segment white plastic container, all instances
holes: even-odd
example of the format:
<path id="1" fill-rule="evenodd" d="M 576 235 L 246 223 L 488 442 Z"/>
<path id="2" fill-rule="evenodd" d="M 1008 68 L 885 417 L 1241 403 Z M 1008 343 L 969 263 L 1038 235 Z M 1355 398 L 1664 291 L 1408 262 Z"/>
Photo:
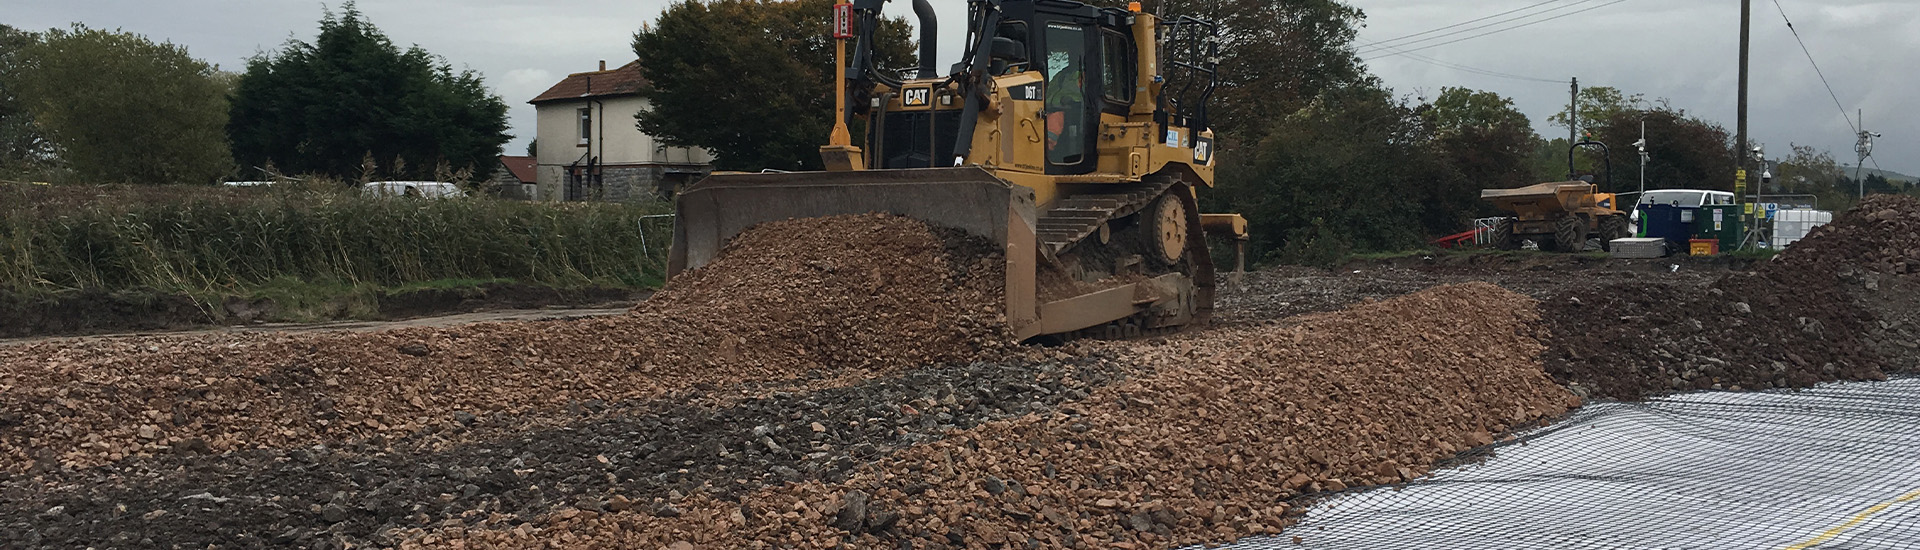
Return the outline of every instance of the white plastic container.
<path id="1" fill-rule="evenodd" d="M 1831 222 L 1833 217 L 1832 212 L 1813 210 L 1780 210 L 1773 219 L 1773 233 L 1772 246 L 1777 249 L 1782 249 L 1807 236 L 1814 228 Z"/>

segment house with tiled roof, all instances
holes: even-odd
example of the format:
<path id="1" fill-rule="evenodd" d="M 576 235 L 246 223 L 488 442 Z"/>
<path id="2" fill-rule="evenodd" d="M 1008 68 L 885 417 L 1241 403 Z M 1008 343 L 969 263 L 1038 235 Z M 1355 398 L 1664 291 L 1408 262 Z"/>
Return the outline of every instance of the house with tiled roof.
<path id="1" fill-rule="evenodd" d="M 536 197 L 541 200 L 600 200 L 623 201 L 667 198 L 676 189 L 710 172 L 712 155 L 703 149 L 665 146 L 635 127 L 635 115 L 651 104 L 641 95 L 648 85 L 636 60 L 609 71 L 601 60 L 599 70 L 572 74 L 528 102 L 537 108 Z"/>
<path id="2" fill-rule="evenodd" d="M 533 199 L 538 189 L 537 162 L 534 156 L 503 156 L 498 157 L 498 162 L 483 188 L 491 194 L 505 198 L 522 199 Z"/>

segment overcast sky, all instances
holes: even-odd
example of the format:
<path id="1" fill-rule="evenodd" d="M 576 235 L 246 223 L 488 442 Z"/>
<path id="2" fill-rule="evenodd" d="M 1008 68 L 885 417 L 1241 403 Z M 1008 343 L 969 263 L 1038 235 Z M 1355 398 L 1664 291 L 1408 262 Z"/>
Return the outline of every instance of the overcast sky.
<path id="1" fill-rule="evenodd" d="M 1564 135 L 1565 129 L 1547 127 L 1545 118 L 1565 107 L 1568 77 L 1578 76 L 1583 86 L 1602 85 L 1661 99 L 1734 130 L 1739 2 L 1721 0 L 1349 0 L 1368 14 L 1362 41 L 1390 40 L 1513 10 L 1530 9 L 1405 40 L 1408 49 L 1467 39 L 1419 51 L 1426 61 L 1405 56 L 1370 59 L 1371 70 L 1402 95 L 1432 98 L 1442 87 L 1459 86 L 1496 91 L 1514 99 L 1543 135 Z M 510 106 L 511 154 L 521 153 L 534 134 L 533 108 L 524 103 L 569 73 L 592 70 L 602 58 L 613 66 L 631 60 L 630 35 L 668 4 L 663 0 L 361 0 L 358 7 L 397 44 L 418 44 L 457 66 L 479 71 Z M 1883 133 L 1875 154 L 1881 168 L 1920 175 L 1920 113 L 1911 108 L 1920 76 L 1920 1 L 1780 0 L 1849 114 L 1865 108 L 1868 128 Z M 0 22 L 33 31 L 80 22 L 99 28 L 118 28 L 187 46 L 193 55 L 238 72 L 255 53 L 277 48 L 289 39 L 312 40 L 325 3 L 307 0 L 0 0 Z M 1853 163 L 1853 132 L 1794 40 L 1772 0 L 1754 0 L 1751 126 L 1754 138 L 1782 156 L 1794 142 L 1829 150 L 1844 163 Z M 951 64 L 961 45 L 964 1 L 933 0 L 942 17 L 941 67 Z M 1590 8 L 1594 10 L 1486 36 L 1475 35 Z M 1545 80 L 1553 83 L 1490 76 L 1445 65 Z M 895 2 L 891 13 L 911 14 L 904 2 Z M 1363 58 L 1384 55 L 1362 44 Z"/>

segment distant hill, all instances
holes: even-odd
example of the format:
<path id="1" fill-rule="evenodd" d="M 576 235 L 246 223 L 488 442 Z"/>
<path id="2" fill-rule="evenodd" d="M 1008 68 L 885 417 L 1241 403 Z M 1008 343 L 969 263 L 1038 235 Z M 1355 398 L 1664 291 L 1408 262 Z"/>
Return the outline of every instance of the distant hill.
<path id="1" fill-rule="evenodd" d="M 1872 175 L 1878 175 L 1894 182 L 1909 184 L 1920 182 L 1920 177 L 1917 177 L 1891 171 L 1869 168 L 1860 170 L 1861 177 L 1866 177 Z M 1842 166 L 1847 177 L 1851 178 L 1854 174 L 1854 168 Z"/>

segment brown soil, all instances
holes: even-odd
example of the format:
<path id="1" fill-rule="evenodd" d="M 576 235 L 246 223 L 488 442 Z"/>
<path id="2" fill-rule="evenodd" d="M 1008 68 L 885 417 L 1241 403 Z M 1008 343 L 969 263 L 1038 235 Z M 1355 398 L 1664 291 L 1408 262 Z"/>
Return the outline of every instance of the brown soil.
<path id="1" fill-rule="evenodd" d="M 48 335 L 95 334 L 110 332 L 171 330 L 216 324 L 213 313 L 188 296 L 84 291 L 55 297 L 30 297 L 9 293 L 0 293 L 0 338 L 17 338 Z"/>
<path id="2" fill-rule="evenodd" d="M 735 504 L 700 498 L 675 503 L 677 518 L 638 512 L 559 511 L 535 523 L 432 529 L 410 531 L 414 541 L 428 546 L 528 547 L 547 540 L 570 546 L 659 548 L 886 547 L 1165 548 L 1275 532 L 1292 521 L 1289 499 L 1306 494 L 1400 481 L 1423 475 L 1428 466 L 1463 449 L 1484 445 L 1510 427 L 1555 417 L 1579 403 L 1540 371 L 1533 301 L 1484 283 L 1435 289 L 1281 326 L 1248 327 L 1139 344 L 1111 344 L 1121 361 L 1151 369 L 1132 381 L 1100 389 L 1084 401 L 1046 413 L 986 424 L 881 460 L 842 484 L 813 482 L 770 488 Z"/>
<path id="3" fill-rule="evenodd" d="M 654 398 L 671 392 L 828 377 L 862 377 L 904 367 L 961 359 L 1008 344 L 999 316 L 999 260 L 969 250 L 957 260 L 946 250 L 979 244 L 941 236 L 919 222 L 887 216 L 847 216 L 766 224 L 736 238 L 712 265 L 679 278 L 627 316 L 546 323 L 490 323 L 448 328 L 411 328 L 385 332 L 142 338 L 94 342 L 30 344 L 0 348 L 0 471 L 93 466 L 171 452 L 213 452 L 404 436 L 424 429 L 457 425 L 464 416 L 563 409 L 570 403 Z"/>
<path id="4" fill-rule="evenodd" d="M 378 303 L 380 318 L 389 320 L 415 318 L 449 313 L 501 309 L 529 309 L 559 306 L 592 306 L 613 307 L 631 305 L 650 296 L 650 291 L 623 288 L 595 287 L 567 289 L 512 283 L 489 283 L 473 288 L 447 289 L 422 289 L 387 294 L 380 297 Z"/>
<path id="5" fill-rule="evenodd" d="M 51 296 L 29 297 L 0 292 L 0 339 L 74 335 L 93 335 L 130 332 L 175 331 L 222 325 L 243 324 L 275 320 L 279 306 L 270 299 L 230 298 L 219 304 L 205 304 L 187 295 L 126 292 L 83 291 Z M 599 305 L 621 302 L 631 304 L 645 297 L 646 292 L 631 289 L 596 287 L 564 289 L 513 283 L 490 283 L 473 288 L 413 290 L 388 294 L 378 297 L 378 314 L 381 319 L 406 319 L 440 314 L 509 308 L 523 309 L 565 305 Z"/>
<path id="6" fill-rule="evenodd" d="M 1729 274 L 1703 287 L 1654 282 L 1632 282 L 1573 289 L 1545 301 L 1543 314 L 1555 338 L 1546 363 L 1551 374 L 1580 392 L 1627 400 L 1673 391 L 1703 389 L 1755 389 L 1808 386 L 1824 381 L 1885 379 L 1885 374 L 1914 368 L 1915 318 L 1904 305 L 1920 299 L 1908 274 L 1920 270 L 1920 201 L 1904 196 L 1873 197 L 1751 272 Z"/>

